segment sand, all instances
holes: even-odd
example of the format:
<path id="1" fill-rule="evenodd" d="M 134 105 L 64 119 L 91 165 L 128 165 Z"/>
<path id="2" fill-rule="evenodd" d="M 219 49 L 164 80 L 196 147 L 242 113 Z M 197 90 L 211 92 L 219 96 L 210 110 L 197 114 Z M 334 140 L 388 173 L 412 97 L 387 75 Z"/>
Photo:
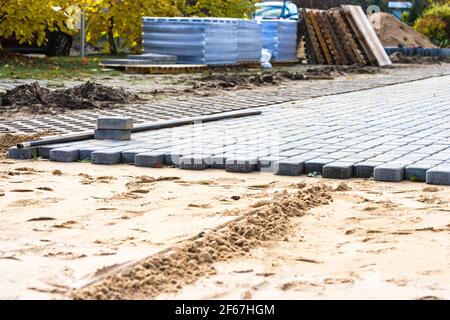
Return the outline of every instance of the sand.
<path id="1" fill-rule="evenodd" d="M 390 14 L 382 12 L 380 13 L 369 14 L 368 18 L 374 28 L 377 35 L 382 43 L 384 47 L 396 47 L 400 46 L 407 47 L 415 47 L 436 48 L 436 46 L 425 36 L 417 32 L 412 28 L 399 20 Z"/>
<path id="2" fill-rule="evenodd" d="M 355 299 L 450 299 L 450 293 L 450 191 L 449 187 L 431 187 L 413 183 L 377 183 L 370 181 L 352 181 L 346 184 L 352 188 L 348 191 L 334 192 L 331 205 L 314 208 L 304 217 L 293 219 L 296 226 L 286 241 L 269 241 L 243 258 L 215 264 L 215 274 L 204 278 L 174 294 L 160 294 L 157 299 Z"/>
<path id="3" fill-rule="evenodd" d="M 449 187 L 433 187 L 408 182 L 393 184 L 354 179 L 342 184 L 338 181 L 300 177 L 278 177 L 266 173 L 232 174 L 217 170 L 196 172 L 173 169 L 150 169 L 131 166 L 97 166 L 81 163 L 64 164 L 44 161 L 0 162 L 0 278 L 1 298 L 13 299 L 94 298 L 182 298 L 252 298 L 256 299 L 277 298 L 404 298 L 450 298 L 449 277 L 450 246 Z"/>

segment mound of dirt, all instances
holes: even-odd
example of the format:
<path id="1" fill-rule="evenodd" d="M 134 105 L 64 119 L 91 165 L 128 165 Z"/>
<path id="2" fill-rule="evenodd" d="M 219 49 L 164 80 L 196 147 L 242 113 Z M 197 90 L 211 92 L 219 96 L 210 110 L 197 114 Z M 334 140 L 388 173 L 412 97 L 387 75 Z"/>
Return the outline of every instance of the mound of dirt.
<path id="1" fill-rule="evenodd" d="M 332 66 L 320 68 L 311 68 L 301 72 L 296 72 L 284 70 L 280 71 L 267 71 L 256 73 L 214 73 L 205 76 L 195 82 L 192 88 L 184 91 L 191 92 L 200 89 L 250 89 L 259 86 L 269 86 L 278 85 L 284 82 L 289 81 L 320 80 L 332 80 L 344 73 L 371 74 L 377 73 L 381 70 L 377 68 L 356 65 L 354 66 Z"/>
<path id="2" fill-rule="evenodd" d="M 148 299 L 164 292 L 173 292 L 179 290 L 184 285 L 193 283 L 202 276 L 215 273 L 213 262 L 225 261 L 234 257 L 244 255 L 251 249 L 268 240 L 283 240 L 292 229 L 293 224 L 290 218 L 302 216 L 311 208 L 332 202 L 331 188 L 323 184 L 308 186 L 302 185 L 293 194 L 286 191 L 275 194 L 270 204 L 242 213 L 241 218 L 233 221 L 222 228 L 203 233 L 196 239 L 185 241 L 178 246 L 148 258 L 137 265 L 108 276 L 97 283 L 84 289 L 73 292 L 73 297 L 77 299 Z"/>
<path id="3" fill-rule="evenodd" d="M 417 32 L 412 28 L 399 20 L 392 15 L 387 13 L 382 12 L 378 13 L 370 14 L 368 18 L 372 25 L 376 33 L 384 47 L 396 47 L 400 46 L 407 47 L 414 47 L 435 48 L 436 46 L 425 36 Z"/>
<path id="4" fill-rule="evenodd" d="M 68 89 L 52 90 L 42 87 L 36 82 L 30 84 L 20 85 L 0 95 L 0 112 L 11 111 L 23 112 L 24 111 L 29 111 L 33 113 L 51 113 L 68 109 L 110 108 L 117 104 L 131 103 L 139 99 L 137 96 L 126 92 L 122 89 L 117 89 L 90 82 Z"/>
<path id="5" fill-rule="evenodd" d="M 51 131 L 44 131 L 34 134 L 0 134 L 0 159 L 4 159 L 7 158 L 7 152 L 9 148 L 15 146 L 19 143 L 24 142 L 35 140 L 37 140 L 45 136 L 53 135 Z"/>

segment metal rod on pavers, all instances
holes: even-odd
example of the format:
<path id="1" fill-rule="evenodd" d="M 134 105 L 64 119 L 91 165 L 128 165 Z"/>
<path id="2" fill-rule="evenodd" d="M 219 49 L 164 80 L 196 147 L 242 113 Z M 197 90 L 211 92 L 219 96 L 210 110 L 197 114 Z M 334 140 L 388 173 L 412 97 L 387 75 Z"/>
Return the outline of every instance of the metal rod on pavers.
<path id="1" fill-rule="evenodd" d="M 246 117 L 248 116 L 259 115 L 263 112 L 259 111 L 238 111 L 236 112 L 228 112 L 210 116 L 202 116 L 185 118 L 158 122 L 140 125 L 133 128 L 131 132 L 138 132 L 150 130 L 154 130 L 175 127 L 192 124 L 199 123 L 203 123 L 222 120 L 234 118 Z"/>
<path id="2" fill-rule="evenodd" d="M 228 119 L 245 117 L 249 116 L 260 115 L 262 111 L 234 111 L 232 112 L 227 112 L 209 116 L 202 116 L 185 118 L 151 123 L 138 125 L 131 130 L 133 132 L 138 132 L 162 129 L 175 127 L 198 123 L 204 123 Z M 94 139 L 94 133 L 82 133 L 84 134 L 69 135 L 49 138 L 17 144 L 17 148 L 35 147 L 44 145 L 64 143 Z"/>

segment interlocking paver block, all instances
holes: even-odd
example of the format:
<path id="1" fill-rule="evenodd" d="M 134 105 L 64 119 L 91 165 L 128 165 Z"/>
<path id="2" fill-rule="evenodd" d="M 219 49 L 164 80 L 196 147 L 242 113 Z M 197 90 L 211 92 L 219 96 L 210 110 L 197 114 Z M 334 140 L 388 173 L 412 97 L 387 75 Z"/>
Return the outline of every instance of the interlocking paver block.
<path id="1" fill-rule="evenodd" d="M 136 149 L 132 150 L 127 150 L 122 152 L 121 159 L 121 163 L 130 164 L 136 163 L 135 162 L 135 156 L 138 154 L 145 152 L 147 152 L 147 150 L 141 149 Z M 149 153 L 152 150 L 148 150 Z"/>
<path id="2" fill-rule="evenodd" d="M 417 163 L 410 165 L 405 168 L 405 180 L 416 181 L 425 182 L 426 180 L 426 175 L 427 171 L 437 166 L 437 164 L 429 163 Z"/>
<path id="3" fill-rule="evenodd" d="M 51 150 L 54 149 L 62 147 L 66 147 L 66 145 L 62 144 L 59 144 L 55 145 L 46 145 L 37 147 L 39 157 L 46 159 L 49 159 Z"/>
<path id="4" fill-rule="evenodd" d="M 267 172 L 273 172 L 275 164 L 276 163 L 279 161 L 280 161 L 280 157 L 276 156 L 270 156 L 266 157 L 262 157 L 258 159 L 257 164 L 257 169 L 258 171 Z"/>
<path id="5" fill-rule="evenodd" d="M 138 167 L 154 167 L 165 164 L 164 163 L 165 159 L 164 153 L 158 152 L 149 152 L 145 153 L 142 153 L 135 155 L 135 165 Z"/>
<path id="6" fill-rule="evenodd" d="M 292 158 L 289 159 L 286 159 L 276 162 L 273 169 L 274 174 L 284 176 L 298 176 L 304 173 L 304 160 L 300 159 Z"/>
<path id="7" fill-rule="evenodd" d="M 74 162 L 78 160 L 79 158 L 79 148 L 77 147 L 68 147 L 64 148 L 60 148 L 52 149 L 49 154 L 49 158 L 51 161 L 62 162 Z"/>
<path id="8" fill-rule="evenodd" d="M 129 117 L 100 117 L 98 118 L 97 119 L 97 129 L 119 130 L 125 130 L 132 129 L 133 127 L 133 118 Z"/>
<path id="9" fill-rule="evenodd" d="M 94 137 L 95 139 L 104 140 L 118 140 L 122 141 L 131 139 L 131 130 L 112 130 L 96 129 L 94 132 Z"/>
<path id="10" fill-rule="evenodd" d="M 179 166 L 179 164 L 180 158 L 184 156 L 184 153 L 180 152 L 169 152 L 165 153 L 165 164 L 171 166 Z"/>
<path id="11" fill-rule="evenodd" d="M 209 160 L 209 162 L 210 168 L 217 169 L 225 169 L 226 157 L 226 155 L 224 154 L 216 154 L 218 155 L 211 156 Z"/>
<path id="12" fill-rule="evenodd" d="M 325 178 L 336 179 L 350 179 L 353 175 L 353 169 L 354 163 L 348 162 L 343 162 L 337 161 L 328 164 L 323 167 L 323 177 Z"/>
<path id="13" fill-rule="evenodd" d="M 398 182 L 402 181 L 404 179 L 405 165 L 404 163 L 396 162 L 389 162 L 376 167 L 375 166 L 374 173 L 374 179 L 375 181 Z"/>
<path id="14" fill-rule="evenodd" d="M 191 170 L 203 170 L 208 168 L 209 166 L 209 156 L 199 156 L 191 155 L 189 156 L 184 156 L 179 159 L 179 167 L 180 169 Z"/>
<path id="15" fill-rule="evenodd" d="M 443 164 L 433 168 L 427 171 L 426 176 L 426 183 L 428 184 L 441 185 L 450 185 L 450 163 L 446 163 L 448 164 Z"/>
<path id="16" fill-rule="evenodd" d="M 80 147 L 79 152 L 79 160 L 84 160 L 91 159 L 92 152 L 105 150 L 108 149 L 112 149 L 109 147 L 102 147 L 92 146 L 88 146 L 86 147 Z"/>
<path id="17" fill-rule="evenodd" d="M 8 149 L 8 157 L 11 159 L 20 160 L 24 160 L 31 159 L 38 156 L 38 152 L 37 148 L 21 148 L 13 147 Z"/>
<path id="18" fill-rule="evenodd" d="M 256 158 L 248 157 L 235 157 L 237 158 L 226 159 L 225 169 L 227 172 L 248 173 L 252 172 L 257 170 L 257 160 Z"/>
<path id="19" fill-rule="evenodd" d="M 354 165 L 354 172 L 356 177 L 361 178 L 367 179 L 372 177 L 374 172 L 374 168 L 383 164 L 382 162 L 365 161 Z"/>
<path id="20" fill-rule="evenodd" d="M 327 164 L 334 162 L 336 160 L 324 158 L 317 158 L 315 159 L 309 160 L 305 162 L 305 172 L 309 174 L 310 173 L 315 173 L 313 172 L 320 173 L 320 175 L 323 171 L 323 167 Z"/>
<path id="21" fill-rule="evenodd" d="M 110 165 L 114 164 L 121 163 L 121 151 L 117 150 L 112 150 L 104 149 L 106 150 L 96 151 L 92 152 L 90 156 L 91 162 L 94 164 L 99 164 Z"/>

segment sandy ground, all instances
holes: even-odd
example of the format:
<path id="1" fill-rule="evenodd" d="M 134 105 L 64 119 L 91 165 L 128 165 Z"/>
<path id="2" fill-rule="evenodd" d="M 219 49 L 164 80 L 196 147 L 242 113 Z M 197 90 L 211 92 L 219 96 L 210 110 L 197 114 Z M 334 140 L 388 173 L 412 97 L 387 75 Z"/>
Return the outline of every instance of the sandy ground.
<path id="1" fill-rule="evenodd" d="M 262 173 L 242 175 L 213 170 L 194 172 L 175 169 L 150 169 L 131 166 L 97 166 L 80 163 L 63 164 L 44 161 L 4 162 L 0 163 L 0 297 L 9 299 L 28 298 L 46 299 L 70 297 L 70 289 L 81 287 L 119 269 L 124 264 L 140 261 L 161 251 L 185 243 L 191 237 L 211 231 L 214 227 L 238 218 L 250 207 L 283 191 L 292 189 L 292 183 L 306 182 L 312 184 L 323 181 L 334 190 L 341 182 L 321 179 L 280 177 Z M 199 279 L 191 284 L 180 286 L 176 292 L 163 292 L 155 298 L 208 299 L 245 299 L 364 298 L 383 299 L 450 298 L 450 187 L 432 187 L 408 182 L 393 184 L 354 179 L 346 182 L 349 190 L 331 192 L 334 202 L 309 209 L 303 217 L 289 217 L 293 225 L 282 239 L 270 239 L 260 242 L 243 255 L 232 255 L 220 262 L 213 263 L 209 272 L 198 275 Z"/>
<path id="2" fill-rule="evenodd" d="M 251 251 L 247 257 L 216 264 L 217 274 L 184 288 L 178 294 L 162 295 L 158 298 L 197 299 L 450 299 L 450 187 L 430 187 L 426 185 L 406 182 L 401 184 L 381 183 L 371 181 L 353 180 L 347 184 L 352 190 L 334 193 L 332 204 L 315 208 L 302 218 L 296 218 L 296 230 L 284 241 L 269 241 L 266 245 Z"/>

